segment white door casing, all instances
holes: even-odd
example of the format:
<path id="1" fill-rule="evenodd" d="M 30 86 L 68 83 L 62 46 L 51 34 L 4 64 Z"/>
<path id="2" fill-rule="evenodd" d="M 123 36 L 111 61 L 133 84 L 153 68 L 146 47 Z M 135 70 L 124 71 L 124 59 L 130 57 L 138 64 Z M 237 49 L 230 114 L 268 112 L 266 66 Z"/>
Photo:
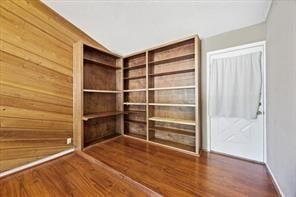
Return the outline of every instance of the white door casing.
<path id="1" fill-rule="evenodd" d="M 266 99 L 265 76 L 265 41 L 260 42 L 229 48 L 221 50 L 209 52 L 207 54 L 207 109 L 209 109 L 209 102 L 210 72 L 211 74 L 210 66 L 211 60 L 215 58 L 222 58 L 229 57 L 251 53 L 261 51 L 262 53 L 261 61 L 262 69 L 262 89 L 261 104 L 259 108 L 260 113 L 256 119 L 252 120 L 248 120 L 240 118 L 213 117 L 207 116 L 207 146 L 208 151 L 213 151 L 246 159 L 261 162 L 266 162 L 266 134 L 265 125 L 266 119 L 265 114 L 266 104 L 265 97 Z"/>

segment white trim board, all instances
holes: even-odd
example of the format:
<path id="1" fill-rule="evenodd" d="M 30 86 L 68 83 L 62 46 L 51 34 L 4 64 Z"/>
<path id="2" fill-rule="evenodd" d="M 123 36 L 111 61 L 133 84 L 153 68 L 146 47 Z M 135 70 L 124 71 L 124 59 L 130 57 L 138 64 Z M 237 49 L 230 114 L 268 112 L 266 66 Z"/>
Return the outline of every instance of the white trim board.
<path id="1" fill-rule="evenodd" d="M 264 139 L 263 144 L 264 148 L 263 157 L 263 162 L 266 163 L 266 157 L 267 153 L 266 148 L 266 41 L 261 41 L 253 43 L 222 49 L 208 52 L 207 53 L 207 61 L 206 65 L 207 69 L 207 75 L 206 73 L 207 79 L 206 83 L 207 91 L 206 96 L 207 104 L 206 108 L 207 110 L 207 116 L 206 121 L 207 121 L 206 125 L 207 139 L 207 151 L 210 152 L 211 150 L 211 143 L 210 138 L 211 140 L 210 119 L 208 114 L 209 110 L 209 80 L 209 75 L 210 60 L 212 55 L 219 56 L 217 55 L 223 56 L 223 53 L 228 52 L 232 52 L 233 56 L 240 55 L 241 55 L 241 53 L 236 51 L 244 49 L 248 53 L 252 52 L 255 49 L 253 48 L 262 47 L 263 54 L 262 58 L 263 62 L 263 79 L 264 83 L 263 88 L 263 101 L 264 99 L 263 114 L 264 112 L 263 121 Z"/>
<path id="2" fill-rule="evenodd" d="M 71 148 L 53 155 L 49 156 L 39 160 L 32 162 L 29 163 L 12 169 L 4 172 L 0 173 L 0 178 L 1 178 L 8 175 L 18 172 L 31 167 L 41 164 L 54 159 L 70 153 L 73 152 L 74 152 L 75 149 L 73 148 Z"/>
<path id="3" fill-rule="evenodd" d="M 285 196 L 280 187 L 277 181 L 276 180 L 276 179 L 272 172 L 270 167 L 269 166 L 267 162 L 265 165 L 272 179 L 273 183 L 276 188 L 277 192 L 279 192 L 279 193 L 282 197 L 286 197 Z"/>

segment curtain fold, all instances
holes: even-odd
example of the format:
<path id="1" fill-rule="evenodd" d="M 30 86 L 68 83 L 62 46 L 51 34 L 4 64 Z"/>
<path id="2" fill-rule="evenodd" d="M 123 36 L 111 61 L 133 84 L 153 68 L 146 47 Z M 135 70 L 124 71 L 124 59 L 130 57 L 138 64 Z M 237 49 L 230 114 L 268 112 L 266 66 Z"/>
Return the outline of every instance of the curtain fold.
<path id="1" fill-rule="evenodd" d="M 261 60 L 261 52 L 257 52 L 244 55 L 217 59 L 213 59 L 210 65 L 210 88 L 209 92 L 210 110 L 210 115 L 214 117 L 236 117 L 248 119 L 256 119 L 261 96 L 262 81 Z"/>

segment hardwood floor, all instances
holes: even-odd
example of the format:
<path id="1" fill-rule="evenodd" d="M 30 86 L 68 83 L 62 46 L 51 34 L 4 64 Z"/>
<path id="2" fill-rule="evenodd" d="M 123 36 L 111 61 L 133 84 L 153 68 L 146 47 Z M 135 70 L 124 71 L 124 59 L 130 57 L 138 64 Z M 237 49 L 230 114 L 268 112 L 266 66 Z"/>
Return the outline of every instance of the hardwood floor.
<path id="1" fill-rule="evenodd" d="M 2 179 L 0 179 L 0 197 L 16 197 L 20 196 L 29 197 L 38 197 L 55 196 L 60 197 L 73 196 L 86 197 L 95 196 L 150 196 L 154 194 L 146 190 L 107 169 L 103 168 L 77 154 L 71 154 L 71 155 L 63 157 L 39 166 Z"/>
<path id="2" fill-rule="evenodd" d="M 2 179 L 0 179 L 0 196 L 6 197 L 17 196 L 111 196 L 183 196 L 261 196 L 278 196 L 269 176 L 264 166 L 259 164 L 252 163 L 219 155 L 203 153 L 200 158 L 173 151 L 156 145 L 152 145 L 145 142 L 132 139 L 125 137 L 118 137 L 107 142 L 94 145 L 86 149 L 84 153 L 80 152 L 71 154 L 47 163 Z"/>
<path id="3" fill-rule="evenodd" d="M 200 158 L 169 150 L 159 146 L 153 145 L 143 142 L 125 137 L 120 137 L 111 141 L 93 146 L 84 152 L 88 154 L 147 187 L 165 196 L 258 196 L 278 196 L 275 189 L 264 165 L 249 162 L 210 153 L 203 153 Z"/>

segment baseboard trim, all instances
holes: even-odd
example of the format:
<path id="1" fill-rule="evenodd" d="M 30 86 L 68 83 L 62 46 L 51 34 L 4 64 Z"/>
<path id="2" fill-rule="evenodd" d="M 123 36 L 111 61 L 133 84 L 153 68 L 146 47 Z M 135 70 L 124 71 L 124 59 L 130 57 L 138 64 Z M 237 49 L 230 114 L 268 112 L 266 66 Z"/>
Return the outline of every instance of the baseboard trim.
<path id="1" fill-rule="evenodd" d="M 285 196 L 282 191 L 276 179 L 275 178 L 275 177 L 272 172 L 271 169 L 267 163 L 265 163 L 266 169 L 267 167 L 268 172 L 271 177 L 273 183 L 277 191 L 280 196 L 285 197 Z"/>
<path id="2" fill-rule="evenodd" d="M 10 175 L 15 173 L 32 167 L 43 163 L 54 159 L 70 153 L 73 152 L 74 152 L 75 149 L 73 148 L 71 148 L 53 155 L 49 156 L 39 160 L 32 162 L 29 163 L 12 169 L 7 171 L 0 173 L 0 178 Z"/>

